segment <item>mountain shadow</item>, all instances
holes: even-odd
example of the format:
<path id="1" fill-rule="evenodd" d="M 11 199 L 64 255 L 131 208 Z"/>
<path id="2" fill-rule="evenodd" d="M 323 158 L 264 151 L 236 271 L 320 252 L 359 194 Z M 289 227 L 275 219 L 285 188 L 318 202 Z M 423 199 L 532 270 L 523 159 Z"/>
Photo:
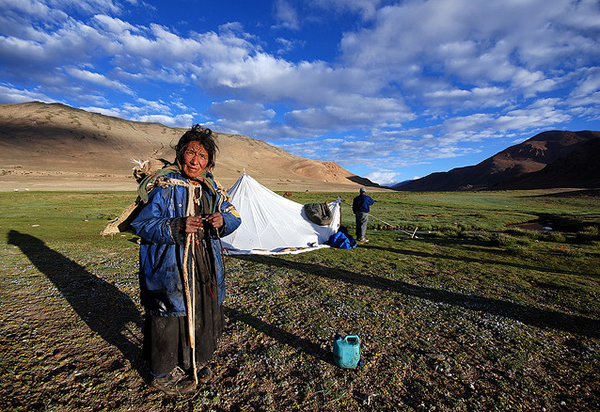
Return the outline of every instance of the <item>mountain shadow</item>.
<path id="1" fill-rule="evenodd" d="M 377 188 L 381 187 L 379 184 L 375 183 L 370 180 L 369 179 L 358 176 L 354 175 L 356 176 L 351 176 L 347 177 L 348 180 L 354 183 L 356 183 L 366 187 L 370 187 Z"/>
<path id="2" fill-rule="evenodd" d="M 50 248 L 40 239 L 30 235 L 11 230 L 8 235 L 8 243 L 19 247 L 40 272 L 46 276 L 57 288 L 78 315 L 89 327 L 107 342 L 116 347 L 138 372 L 143 377 L 147 375 L 144 369 L 145 365 L 141 357 L 142 352 L 139 342 L 132 342 L 126 335 L 130 327 L 127 325 L 133 322 L 140 330 L 142 326 L 142 316 L 130 297 L 111 284 L 97 277 L 79 264 Z"/>

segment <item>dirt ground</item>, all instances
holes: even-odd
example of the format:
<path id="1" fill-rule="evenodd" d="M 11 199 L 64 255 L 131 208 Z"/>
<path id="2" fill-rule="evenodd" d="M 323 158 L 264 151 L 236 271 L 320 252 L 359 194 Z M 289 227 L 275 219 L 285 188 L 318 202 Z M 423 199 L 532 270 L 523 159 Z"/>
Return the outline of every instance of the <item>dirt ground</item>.
<path id="1" fill-rule="evenodd" d="M 137 247 L 123 253 L 75 251 L 59 243 L 47 245 L 32 235 L 10 232 L 8 242 L 12 247 L 3 257 L 0 303 L 0 411 L 217 411 L 221 412 L 298 410 L 315 411 L 422 411 L 523 410 L 588 411 L 600 406 L 598 394 L 598 321 L 544 310 L 523 313 L 508 303 L 394 281 L 378 274 L 369 276 L 312 262 L 295 262 L 266 257 L 233 258 L 228 264 L 228 297 L 224 305 L 226 327 L 210 365 L 216 375 L 209 383 L 199 386 L 193 394 L 182 397 L 168 397 L 148 386 L 149 370 L 142 357 L 142 310 L 139 304 L 136 270 Z M 345 371 L 334 364 L 332 353 L 333 328 L 340 320 L 363 332 L 362 367 Z M 549 313 L 559 327 L 550 329 L 534 326 L 547 322 Z M 572 319 L 585 320 L 589 329 L 571 328 Z M 353 296 L 352 307 L 340 303 L 349 296 Z"/>

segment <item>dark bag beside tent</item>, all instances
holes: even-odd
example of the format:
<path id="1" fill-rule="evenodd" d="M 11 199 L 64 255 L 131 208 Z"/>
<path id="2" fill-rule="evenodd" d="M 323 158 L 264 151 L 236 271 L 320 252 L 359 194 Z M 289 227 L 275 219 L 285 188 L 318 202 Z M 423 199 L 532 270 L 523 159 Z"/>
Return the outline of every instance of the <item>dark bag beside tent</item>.
<path id="1" fill-rule="evenodd" d="M 332 213 L 330 209 L 326 203 L 310 203 L 303 206 L 304 211 L 308 219 L 312 222 L 316 224 L 321 226 L 325 226 L 330 224 L 333 218 Z"/>

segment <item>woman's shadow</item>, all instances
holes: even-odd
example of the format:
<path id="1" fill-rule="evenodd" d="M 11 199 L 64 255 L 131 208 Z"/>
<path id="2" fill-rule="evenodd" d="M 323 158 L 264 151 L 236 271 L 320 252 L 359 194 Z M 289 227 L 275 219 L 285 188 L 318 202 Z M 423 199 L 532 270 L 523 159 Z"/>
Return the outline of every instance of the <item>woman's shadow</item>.
<path id="1" fill-rule="evenodd" d="M 79 264 L 48 247 L 42 240 L 30 235 L 11 230 L 8 235 L 8 243 L 19 247 L 22 251 L 37 268 L 42 273 L 54 284 L 78 315 L 89 327 L 93 331 L 97 333 L 107 342 L 116 347 L 138 372 L 142 377 L 146 375 L 141 355 L 140 342 L 132 341 L 134 329 L 140 330 L 142 326 L 142 318 L 140 312 L 130 297 L 111 284 L 97 277 Z"/>

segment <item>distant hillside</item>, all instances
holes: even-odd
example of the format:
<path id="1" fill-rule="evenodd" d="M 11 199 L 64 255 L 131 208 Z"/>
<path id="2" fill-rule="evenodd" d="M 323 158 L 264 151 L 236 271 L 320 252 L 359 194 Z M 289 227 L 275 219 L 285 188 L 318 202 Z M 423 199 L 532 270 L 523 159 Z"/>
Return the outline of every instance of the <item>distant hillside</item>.
<path id="1" fill-rule="evenodd" d="M 134 122 L 77 109 L 60 104 L 48 104 L 33 102 L 20 104 L 0 104 L 0 184 L 16 185 L 24 179 L 32 187 L 56 188 L 68 180 L 86 181 L 95 187 L 111 187 L 113 182 L 124 182 L 128 188 L 135 188 L 135 181 L 131 178 L 132 159 L 163 158 L 172 161 L 175 157 L 173 147 L 185 130 L 167 127 L 161 124 Z M 317 161 L 296 156 L 263 141 L 243 136 L 216 133 L 219 150 L 215 175 L 227 188 L 239 178 L 244 171 L 272 189 L 286 190 L 304 188 L 314 190 L 353 190 L 359 186 L 378 186 L 368 180 L 355 175 L 333 162 Z"/>
<path id="2" fill-rule="evenodd" d="M 600 187 L 600 173 L 598 173 L 597 162 L 590 154 L 597 149 L 600 133 L 596 131 L 571 132 L 567 131 L 547 131 L 539 134 L 520 144 L 512 146 L 474 166 L 453 169 L 447 172 L 434 173 L 423 178 L 396 186 L 394 189 L 408 191 L 444 191 L 498 189 L 529 189 L 563 187 Z"/>
<path id="3" fill-rule="evenodd" d="M 562 187 L 567 188 L 600 188 L 600 138 L 595 138 L 580 145 L 567 155 L 554 161 L 539 171 L 526 174 L 520 176 L 501 183 L 491 189 L 500 189 L 504 190 L 538 188 L 540 189 Z"/>

